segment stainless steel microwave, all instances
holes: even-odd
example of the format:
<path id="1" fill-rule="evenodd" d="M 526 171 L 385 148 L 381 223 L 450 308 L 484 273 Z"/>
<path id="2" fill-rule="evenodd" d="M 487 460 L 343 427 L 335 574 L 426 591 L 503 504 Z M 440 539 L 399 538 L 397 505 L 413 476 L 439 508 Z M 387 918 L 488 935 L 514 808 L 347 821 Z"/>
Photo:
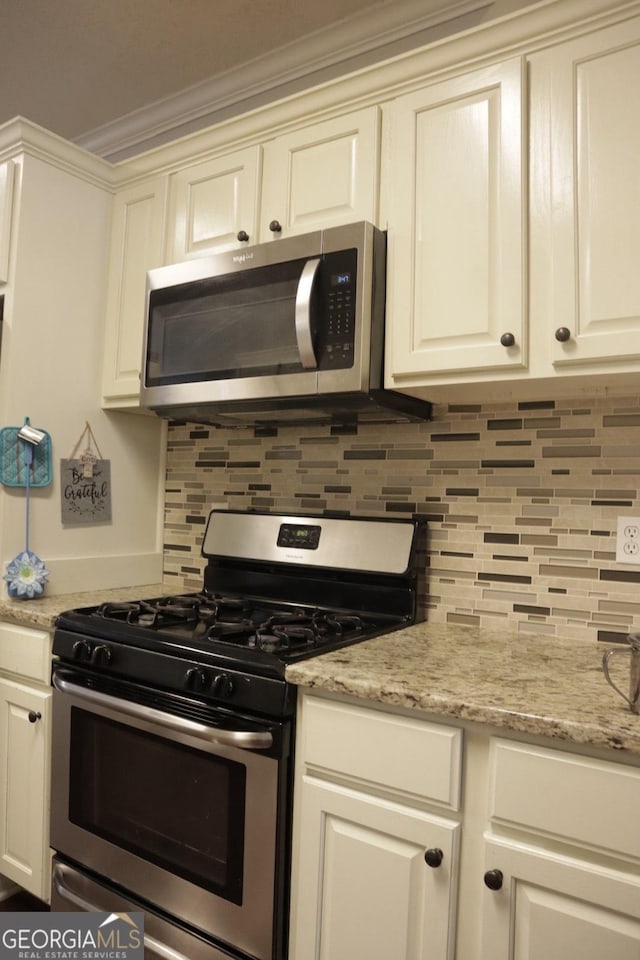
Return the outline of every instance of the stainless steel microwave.
<path id="1" fill-rule="evenodd" d="M 383 388 L 386 234 L 367 222 L 361 222 L 220 253 L 148 271 L 141 405 L 165 417 L 209 423 L 258 423 L 338 419 L 429 419 L 430 404 Z"/>

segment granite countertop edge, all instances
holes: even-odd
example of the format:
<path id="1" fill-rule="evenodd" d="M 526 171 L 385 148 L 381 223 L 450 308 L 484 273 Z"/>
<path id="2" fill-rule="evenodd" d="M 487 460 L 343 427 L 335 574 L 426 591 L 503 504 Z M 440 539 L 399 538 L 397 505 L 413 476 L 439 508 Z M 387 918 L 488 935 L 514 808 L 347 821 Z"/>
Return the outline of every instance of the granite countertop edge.
<path id="1" fill-rule="evenodd" d="M 602 655 L 608 647 L 600 643 L 535 635 L 523 635 L 510 628 L 490 629 L 424 622 L 387 635 L 287 666 L 286 679 L 302 688 L 353 697 L 374 703 L 418 711 L 429 715 L 483 724 L 507 731 L 626 754 L 640 762 L 640 719 L 606 682 L 602 669 Z M 620 656 L 616 664 L 619 685 L 626 690 L 629 680 L 629 662 Z"/>

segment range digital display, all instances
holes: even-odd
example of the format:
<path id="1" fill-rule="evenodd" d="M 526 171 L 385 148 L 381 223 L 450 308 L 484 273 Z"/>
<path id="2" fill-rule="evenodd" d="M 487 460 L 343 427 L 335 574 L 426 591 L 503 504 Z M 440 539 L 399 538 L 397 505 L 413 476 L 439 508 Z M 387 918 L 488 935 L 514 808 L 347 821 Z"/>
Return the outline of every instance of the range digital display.
<path id="1" fill-rule="evenodd" d="M 314 550 L 318 548 L 321 531 L 321 525 L 282 524 L 280 527 L 277 542 L 278 547 L 290 547 L 301 549 Z"/>

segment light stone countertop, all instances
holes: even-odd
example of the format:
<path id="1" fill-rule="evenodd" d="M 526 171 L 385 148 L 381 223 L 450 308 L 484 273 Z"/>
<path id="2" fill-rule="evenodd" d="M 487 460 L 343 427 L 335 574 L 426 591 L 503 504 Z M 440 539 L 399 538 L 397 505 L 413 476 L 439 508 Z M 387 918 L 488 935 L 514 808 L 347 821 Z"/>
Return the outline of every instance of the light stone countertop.
<path id="1" fill-rule="evenodd" d="M 606 682 L 600 665 L 606 646 L 591 642 L 522 635 L 504 628 L 474 628 L 425 622 L 286 667 L 286 679 L 297 685 L 466 721 L 473 721 L 513 731 L 596 747 L 629 752 L 640 759 L 640 715 L 635 715 Z M 135 586 L 43 597 L 33 600 L 0 599 L 0 620 L 42 629 L 52 629 L 59 612 L 106 602 L 164 595 L 163 584 Z M 615 660 L 613 670 L 621 688 L 627 691 L 629 672 L 627 657 Z"/>
<path id="2" fill-rule="evenodd" d="M 640 715 L 635 715 L 606 682 L 601 664 L 607 646 L 591 642 L 522 635 L 510 630 L 423 623 L 288 666 L 285 677 L 296 685 L 447 717 L 477 722 L 512 731 L 599 748 L 628 751 L 640 760 Z M 625 692 L 629 684 L 629 659 L 617 657 L 611 671 Z"/>
<path id="3" fill-rule="evenodd" d="M 161 584 L 146 584 L 141 586 L 133 586 L 50 596 L 46 595 L 32 600 L 17 600 L 5 596 L 0 599 L 0 621 L 16 623 L 24 626 L 43 629 L 52 629 L 59 614 L 68 610 L 96 605 L 109 601 L 117 602 L 159 596 L 166 592 Z"/>

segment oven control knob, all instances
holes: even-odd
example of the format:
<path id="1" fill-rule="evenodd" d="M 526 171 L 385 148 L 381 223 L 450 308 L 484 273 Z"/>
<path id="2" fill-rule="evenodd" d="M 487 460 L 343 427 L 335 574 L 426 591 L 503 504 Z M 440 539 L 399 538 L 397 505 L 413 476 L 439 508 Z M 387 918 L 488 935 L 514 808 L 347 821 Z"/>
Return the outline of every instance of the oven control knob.
<path id="1" fill-rule="evenodd" d="M 91 653 L 91 663 L 98 666 L 107 666 L 111 661 L 112 657 L 111 650 L 105 644 L 97 644 Z"/>
<path id="2" fill-rule="evenodd" d="M 204 690 L 208 687 L 210 680 L 209 674 L 205 670 L 198 668 L 190 668 L 185 675 L 186 686 L 190 689 L 196 691 L 200 691 Z"/>
<path id="3" fill-rule="evenodd" d="M 232 678 L 226 674 L 220 673 L 215 676 L 212 683 L 212 689 L 215 695 L 222 698 L 227 698 L 231 697 L 234 691 L 234 684 Z"/>
<path id="4" fill-rule="evenodd" d="M 85 640 L 78 640 L 73 643 L 72 652 L 73 658 L 79 660 L 90 660 L 92 651 L 91 644 Z"/>

